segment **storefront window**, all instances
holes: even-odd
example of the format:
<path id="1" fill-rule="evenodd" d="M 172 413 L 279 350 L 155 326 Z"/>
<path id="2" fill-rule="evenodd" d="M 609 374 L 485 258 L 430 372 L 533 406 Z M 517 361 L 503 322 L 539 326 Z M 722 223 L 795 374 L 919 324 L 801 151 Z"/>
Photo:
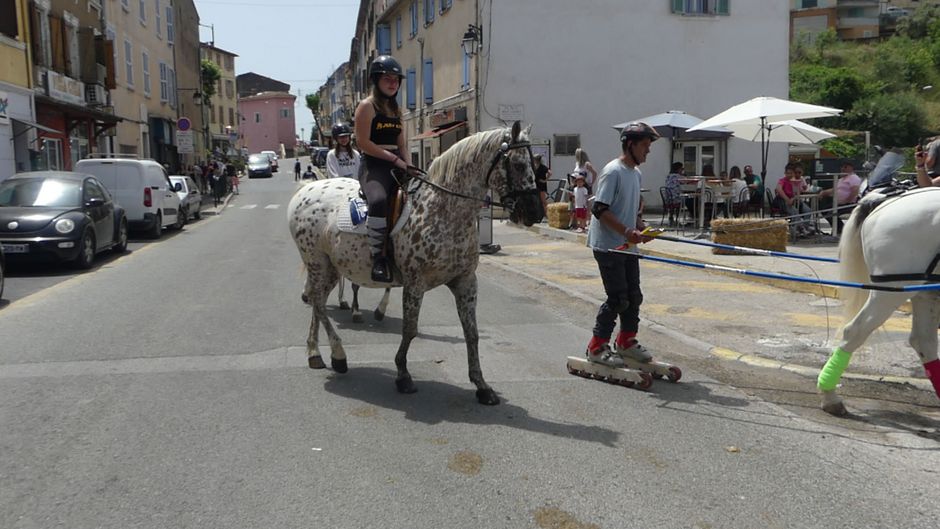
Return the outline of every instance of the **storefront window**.
<path id="1" fill-rule="evenodd" d="M 41 138 L 39 141 L 39 153 L 34 170 L 62 170 L 62 147 L 61 140 L 52 138 Z"/>
<path id="2" fill-rule="evenodd" d="M 83 127 L 77 127 L 70 133 L 70 151 L 71 167 L 74 168 L 76 163 L 80 160 L 86 158 L 89 152 L 89 143 L 87 133 Z"/>

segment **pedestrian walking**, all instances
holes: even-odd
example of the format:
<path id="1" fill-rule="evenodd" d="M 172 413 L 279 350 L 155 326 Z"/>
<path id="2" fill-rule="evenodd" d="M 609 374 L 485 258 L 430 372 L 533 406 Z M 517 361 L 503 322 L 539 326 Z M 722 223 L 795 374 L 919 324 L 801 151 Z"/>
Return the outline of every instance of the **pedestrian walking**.
<path id="1" fill-rule="evenodd" d="M 592 337 L 587 347 L 587 356 L 589 361 L 613 367 L 624 367 L 624 357 L 643 362 L 651 362 L 652 356 L 638 341 L 639 308 L 643 298 L 640 286 L 639 257 L 633 253 L 610 251 L 624 247 L 625 243 L 632 245 L 648 242 L 651 238 L 641 234 L 646 227 L 641 216 L 642 206 L 640 165 L 646 161 L 651 143 L 661 136 L 653 128 L 643 122 L 632 122 L 623 128 L 620 135 L 622 154 L 604 167 L 596 183 L 588 241 L 598 266 L 607 298 L 598 311 Z M 611 349 L 610 341 L 618 316 L 620 321 L 620 330 Z M 634 247 L 627 252 L 636 252 Z"/>
<path id="2" fill-rule="evenodd" d="M 302 166 L 299 160 L 300 159 L 295 159 L 294 169 L 294 173 L 295 181 L 300 181 L 301 177 Z"/>

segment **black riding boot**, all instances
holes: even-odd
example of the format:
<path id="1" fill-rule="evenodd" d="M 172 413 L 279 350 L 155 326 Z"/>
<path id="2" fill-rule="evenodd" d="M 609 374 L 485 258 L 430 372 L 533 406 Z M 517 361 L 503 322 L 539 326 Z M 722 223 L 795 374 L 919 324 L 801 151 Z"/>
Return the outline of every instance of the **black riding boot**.
<path id="1" fill-rule="evenodd" d="M 373 281 L 389 283 L 393 280 L 387 259 L 384 253 L 387 230 L 386 218 L 380 217 L 375 217 L 369 216 L 366 221 L 373 263 L 372 264 L 371 278 Z"/>

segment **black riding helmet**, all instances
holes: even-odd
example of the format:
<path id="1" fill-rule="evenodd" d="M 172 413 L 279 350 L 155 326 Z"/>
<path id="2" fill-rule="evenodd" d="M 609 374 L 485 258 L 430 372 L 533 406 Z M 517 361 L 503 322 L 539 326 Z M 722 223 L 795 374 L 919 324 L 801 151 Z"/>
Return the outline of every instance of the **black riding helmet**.
<path id="1" fill-rule="evenodd" d="M 620 139 L 622 143 L 631 140 L 641 140 L 645 138 L 650 138 L 651 141 L 655 141 L 661 137 L 659 133 L 652 127 L 645 123 L 637 121 L 629 123 L 621 130 Z"/>
<path id="2" fill-rule="evenodd" d="M 348 136 L 352 134 L 350 127 L 345 123 L 340 122 L 332 126 L 332 137 L 337 138 L 341 136 Z"/>
<path id="3" fill-rule="evenodd" d="M 374 59 L 370 67 L 369 75 L 371 80 L 374 85 L 378 85 L 378 78 L 385 74 L 396 74 L 400 79 L 404 77 L 403 71 L 399 62 L 393 57 L 389 55 L 382 55 Z"/>

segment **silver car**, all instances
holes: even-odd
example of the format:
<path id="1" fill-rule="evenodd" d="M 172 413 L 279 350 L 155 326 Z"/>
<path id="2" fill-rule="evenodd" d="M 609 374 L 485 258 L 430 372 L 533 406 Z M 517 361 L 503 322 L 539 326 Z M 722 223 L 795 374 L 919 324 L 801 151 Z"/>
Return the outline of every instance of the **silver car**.
<path id="1" fill-rule="evenodd" d="M 195 219 L 201 219 L 201 211 L 202 195 L 198 186 L 190 176 L 174 175 L 169 177 L 175 187 L 178 183 L 180 187 L 177 193 L 180 199 L 180 208 L 181 212 L 180 217 L 188 220 L 191 216 Z"/>

